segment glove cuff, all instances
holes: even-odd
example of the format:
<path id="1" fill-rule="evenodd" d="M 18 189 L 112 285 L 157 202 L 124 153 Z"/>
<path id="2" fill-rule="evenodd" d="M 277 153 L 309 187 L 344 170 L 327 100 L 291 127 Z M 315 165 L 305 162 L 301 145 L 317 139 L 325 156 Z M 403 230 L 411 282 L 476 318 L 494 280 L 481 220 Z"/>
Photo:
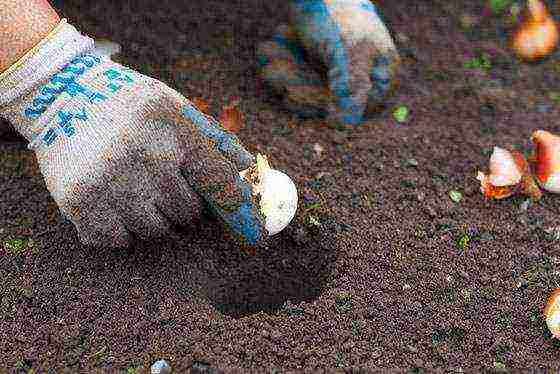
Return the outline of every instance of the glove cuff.
<path id="1" fill-rule="evenodd" d="M 16 66 L 3 73 L 0 80 L 0 117 L 10 121 L 16 130 L 30 142 L 43 126 L 29 126 L 39 115 L 29 115 L 28 108 L 36 109 L 43 104 L 50 103 L 55 97 L 51 92 L 50 95 L 39 95 L 35 97 L 29 96 L 38 91 L 39 87 L 47 83 L 51 77 L 62 69 L 78 56 L 93 50 L 94 44 L 93 39 L 83 35 L 73 26 L 63 20 L 52 33 L 46 37 L 32 50 L 19 61 Z"/>

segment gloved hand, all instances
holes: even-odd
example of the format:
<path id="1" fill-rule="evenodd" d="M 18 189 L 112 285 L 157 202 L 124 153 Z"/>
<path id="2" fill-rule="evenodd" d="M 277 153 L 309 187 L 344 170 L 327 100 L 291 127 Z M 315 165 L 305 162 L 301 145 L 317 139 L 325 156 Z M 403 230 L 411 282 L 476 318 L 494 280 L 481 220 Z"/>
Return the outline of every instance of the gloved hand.
<path id="1" fill-rule="evenodd" d="M 287 107 L 302 116 L 328 116 L 327 121 L 344 125 L 355 125 L 362 122 L 364 113 L 368 107 L 375 109 L 381 105 L 397 84 L 395 77 L 400 60 L 398 53 L 391 37 L 377 13 L 375 6 L 368 0 L 290 0 L 290 25 L 280 25 L 272 40 L 261 44 L 258 50 L 260 73 L 264 81 L 276 91 L 284 95 L 284 100 Z"/>
<path id="2" fill-rule="evenodd" d="M 245 150 L 236 137 L 228 132 L 216 121 L 200 112 L 183 96 L 162 82 L 136 72 L 105 57 L 93 53 L 93 40 L 81 34 L 71 25 L 61 22 L 51 37 L 45 38 L 33 54 L 14 70 L 0 76 L 0 116 L 11 122 L 19 133 L 29 141 L 28 148 L 34 151 L 47 187 L 62 213 L 75 225 L 82 243 L 91 245 L 125 247 L 129 245 L 132 233 L 144 239 L 169 233 L 173 224 L 186 226 L 201 213 L 201 203 L 205 201 L 216 214 L 245 246 L 255 247 L 267 236 L 263 217 L 249 185 L 240 178 L 239 172 L 254 163 L 254 157 Z"/>

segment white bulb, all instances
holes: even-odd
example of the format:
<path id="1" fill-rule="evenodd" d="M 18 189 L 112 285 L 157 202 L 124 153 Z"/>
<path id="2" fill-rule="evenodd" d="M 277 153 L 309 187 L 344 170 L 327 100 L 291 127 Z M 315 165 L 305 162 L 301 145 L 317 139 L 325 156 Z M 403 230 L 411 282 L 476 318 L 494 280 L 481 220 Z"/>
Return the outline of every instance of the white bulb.
<path id="1" fill-rule="evenodd" d="M 268 169 L 265 173 L 261 182 L 261 210 L 266 218 L 266 228 L 270 235 L 274 235 L 283 230 L 291 221 L 294 217 L 296 212 L 298 199 L 296 186 L 290 178 L 282 172 L 274 169 Z"/>
<path id="2" fill-rule="evenodd" d="M 253 189 L 253 194 L 258 195 L 261 213 L 265 216 L 265 226 L 270 236 L 274 235 L 283 230 L 291 221 L 294 217 L 297 209 L 298 198 L 297 193 L 297 189 L 290 177 L 281 171 L 270 168 L 266 156 L 258 154 L 256 158 L 256 164 L 240 173 L 241 177 L 251 184 Z"/>

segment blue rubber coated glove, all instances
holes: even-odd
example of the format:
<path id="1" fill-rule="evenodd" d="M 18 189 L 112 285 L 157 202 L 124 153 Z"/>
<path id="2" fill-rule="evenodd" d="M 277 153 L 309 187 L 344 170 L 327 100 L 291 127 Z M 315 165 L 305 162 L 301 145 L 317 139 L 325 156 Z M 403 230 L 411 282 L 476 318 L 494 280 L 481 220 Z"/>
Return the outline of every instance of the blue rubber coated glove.
<path id="1" fill-rule="evenodd" d="M 306 55 L 302 45 L 298 43 L 297 36 L 293 28 L 288 25 L 280 25 L 277 29 L 273 39 L 260 44 L 257 53 L 259 61 L 259 74 L 272 90 L 281 94 L 284 106 L 289 110 L 304 118 L 315 117 L 327 117 L 327 108 L 332 99 L 325 77 L 306 60 Z"/>
<path id="2" fill-rule="evenodd" d="M 250 185 L 242 180 L 239 173 L 253 164 L 254 158 L 240 143 L 237 137 L 225 130 L 217 121 L 197 110 L 189 100 L 163 82 L 144 75 L 93 52 L 94 42 L 66 23 L 61 23 L 52 37 L 44 40 L 35 54 L 31 55 L 23 64 L 0 79 L 0 117 L 9 120 L 16 130 L 30 142 L 28 148 L 34 151 L 47 188 L 64 216 L 75 225 L 82 243 L 97 246 L 127 247 L 133 233 L 143 239 L 169 234 L 174 225 L 188 226 L 200 215 L 204 201 L 231 231 L 244 249 L 255 248 L 266 239 L 265 221 Z"/>
<path id="3" fill-rule="evenodd" d="M 273 39 L 261 45 L 258 53 L 262 77 L 273 89 L 285 95 L 285 102 L 289 108 L 304 116 L 327 114 L 329 122 L 346 125 L 355 125 L 361 123 L 366 109 L 379 107 L 396 86 L 396 74 L 400 61 L 398 53 L 390 35 L 378 14 L 375 6 L 368 0 L 292 0 L 290 4 L 291 25 L 281 25 Z"/>
<path id="4" fill-rule="evenodd" d="M 226 226 L 233 232 L 244 251 L 254 253 L 254 248 L 264 241 L 268 234 L 265 228 L 265 219 L 259 208 L 259 204 L 253 194 L 251 186 L 240 177 L 239 172 L 248 168 L 255 163 L 255 159 L 240 143 L 237 137 L 223 128 L 221 124 L 213 118 L 201 112 L 191 103 L 184 98 L 182 112 L 187 120 L 187 130 L 190 123 L 196 127 L 190 131 L 184 132 L 190 144 L 188 148 L 189 153 L 183 162 L 182 174 L 193 188 L 207 203 L 216 216 L 222 219 Z"/>

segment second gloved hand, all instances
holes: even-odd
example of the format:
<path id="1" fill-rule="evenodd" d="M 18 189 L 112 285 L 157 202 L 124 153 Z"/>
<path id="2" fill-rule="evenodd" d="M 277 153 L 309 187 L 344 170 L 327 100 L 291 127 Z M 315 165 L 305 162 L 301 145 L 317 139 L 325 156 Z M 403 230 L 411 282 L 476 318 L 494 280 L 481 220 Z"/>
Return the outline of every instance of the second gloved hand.
<path id="1" fill-rule="evenodd" d="M 29 141 L 29 148 L 35 152 L 48 189 L 62 212 L 76 226 L 81 242 L 98 246 L 128 246 L 132 232 L 142 238 L 166 235 L 174 224 L 187 225 L 200 214 L 202 200 L 206 201 L 210 207 L 243 244 L 256 247 L 267 235 L 262 216 L 249 185 L 240 178 L 239 172 L 253 164 L 254 157 L 245 150 L 236 137 L 225 130 L 214 120 L 198 111 L 187 99 L 165 84 L 93 53 L 93 40 L 81 34 L 71 25 L 62 23 L 52 37 L 44 40 L 36 52 L 19 67 L 0 79 L 0 116 L 10 121 L 19 133 Z"/>
<path id="2" fill-rule="evenodd" d="M 258 52 L 261 76 L 274 90 L 284 95 L 284 101 L 288 108 L 303 116 L 327 116 L 330 123 L 346 125 L 356 125 L 362 122 L 364 113 L 368 107 L 375 109 L 381 106 L 396 85 L 396 75 L 400 60 L 397 50 L 387 29 L 370 0 L 290 0 L 290 25 L 280 25 L 273 39 L 261 44 Z"/>

